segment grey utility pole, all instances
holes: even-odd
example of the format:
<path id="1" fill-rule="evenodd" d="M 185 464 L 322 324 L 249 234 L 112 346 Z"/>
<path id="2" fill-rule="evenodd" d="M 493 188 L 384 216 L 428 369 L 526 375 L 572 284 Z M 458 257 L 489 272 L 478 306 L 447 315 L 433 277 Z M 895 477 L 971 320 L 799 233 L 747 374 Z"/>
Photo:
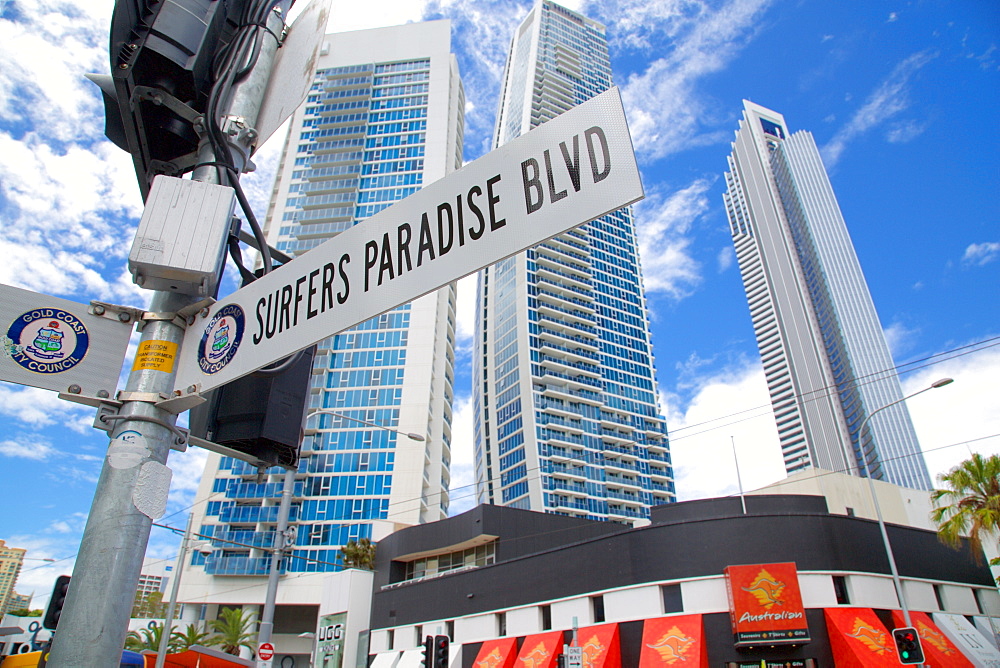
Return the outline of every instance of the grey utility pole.
<path id="1" fill-rule="evenodd" d="M 265 601 L 261 615 L 258 633 L 258 645 L 271 641 L 273 630 L 273 622 L 280 569 L 280 563 L 286 549 L 290 544 L 290 538 L 288 534 L 288 523 L 296 473 L 296 470 L 288 470 L 284 473 L 282 494 L 277 519 L 277 524 L 271 552 L 271 559 Z"/>
<path id="2" fill-rule="evenodd" d="M 184 436 L 175 428 L 176 414 L 156 404 L 173 393 L 176 363 L 155 368 L 132 369 L 124 391 L 119 394 L 118 414 L 104 417 L 113 423 L 109 445 L 48 662 L 54 668 L 110 668 L 119 666 L 131 611 L 152 523 L 165 510 L 171 475 L 165 463 L 171 447 L 184 443 Z M 278 45 L 274 36 L 281 35 L 285 26 L 280 8 L 268 13 L 267 34 L 262 40 L 256 67 L 234 90 L 231 103 L 223 116 L 236 131 L 228 133 L 236 169 L 242 173 L 257 135 L 251 131 L 255 124 Z M 165 345 L 179 352 L 189 308 L 202 298 L 194 295 L 154 291 L 149 311 L 141 314 L 141 345 L 146 342 Z M 201 166 L 193 174 L 193 180 L 218 183 L 216 166 Z M 212 163 L 216 159 L 204 134 L 198 152 L 200 164 Z"/>

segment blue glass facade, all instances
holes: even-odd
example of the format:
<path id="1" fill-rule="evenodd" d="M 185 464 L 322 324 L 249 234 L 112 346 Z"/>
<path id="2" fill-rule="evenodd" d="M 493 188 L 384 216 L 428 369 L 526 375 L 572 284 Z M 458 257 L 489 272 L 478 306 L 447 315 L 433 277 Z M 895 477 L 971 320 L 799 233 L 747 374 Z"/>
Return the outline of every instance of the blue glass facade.
<path id="1" fill-rule="evenodd" d="M 665 421 L 659 412 L 653 359 L 633 215 L 627 207 L 483 270 L 478 279 L 476 352 L 474 356 L 474 421 L 478 495 L 479 501 L 605 520 L 626 521 L 648 517 L 649 507 L 675 499 Z M 507 62 L 494 143 L 499 146 L 612 86 L 604 26 L 549 1 L 537 4 L 518 30 Z"/>
<path id="2" fill-rule="evenodd" d="M 335 413 L 310 416 L 293 494 L 290 522 L 295 526 L 294 545 L 282 567 L 286 573 L 338 571 L 339 547 L 355 538 L 379 539 L 400 524 L 414 524 L 447 516 L 453 384 L 455 290 L 453 286 L 373 318 L 347 331 L 328 336 L 319 343 L 310 390 L 309 410 L 327 409 Z M 461 154 L 461 83 L 441 35 L 447 35 L 447 22 L 392 28 L 392 56 L 377 58 L 378 44 L 366 40 L 364 49 L 335 45 L 343 37 L 331 34 L 335 49 L 322 57 L 306 101 L 292 118 L 268 214 L 268 238 L 274 246 L 292 256 L 302 254 L 420 189 L 426 183 L 458 167 Z M 264 476 L 238 460 L 222 457 L 215 474 L 201 532 L 216 537 L 211 557 L 193 556 L 209 575 L 266 575 L 269 559 L 264 551 L 273 542 L 284 470 L 273 467 Z M 429 134 L 447 137 L 447 150 L 429 148 Z M 375 55 L 369 62 L 344 62 L 345 58 L 364 58 L 363 49 Z M 418 473 L 401 482 L 398 469 Z M 408 439 L 408 432 L 424 437 L 423 441 Z"/>

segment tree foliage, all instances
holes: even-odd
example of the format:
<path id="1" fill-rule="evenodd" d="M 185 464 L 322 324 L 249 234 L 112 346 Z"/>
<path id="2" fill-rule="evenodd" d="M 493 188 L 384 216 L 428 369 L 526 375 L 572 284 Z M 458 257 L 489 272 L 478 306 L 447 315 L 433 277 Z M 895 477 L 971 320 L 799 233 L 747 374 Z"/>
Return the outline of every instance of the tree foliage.
<path id="1" fill-rule="evenodd" d="M 1000 455 L 983 456 L 975 453 L 970 459 L 964 461 L 946 473 L 938 475 L 938 480 L 942 487 L 933 491 L 931 497 L 935 507 L 930 516 L 938 526 L 938 535 L 943 542 L 955 547 L 959 546 L 961 537 L 967 536 L 977 564 L 982 562 L 984 540 L 997 540 L 1000 523 Z"/>
<path id="2" fill-rule="evenodd" d="M 198 645 L 206 647 L 214 646 L 216 642 L 212 635 L 208 632 L 201 631 L 193 624 L 188 624 L 184 631 L 175 631 L 171 634 L 170 643 L 171 650 L 175 652 L 181 652 L 189 649 L 194 645 Z"/>
<path id="3" fill-rule="evenodd" d="M 38 609 L 32 610 L 25 608 L 13 610 L 8 613 L 8 614 L 16 616 L 25 617 L 41 617 L 45 611 Z"/>
<path id="4" fill-rule="evenodd" d="M 375 570 L 375 554 L 376 546 L 367 538 L 362 538 L 358 540 L 351 539 L 348 543 L 341 547 L 340 551 L 344 568 L 356 568 L 366 570 Z"/>
<path id="5" fill-rule="evenodd" d="M 240 608 L 232 608 L 224 607 L 221 611 L 218 619 L 212 620 L 209 624 L 214 634 L 211 638 L 212 642 L 225 652 L 232 655 L 238 655 L 241 647 L 252 648 L 255 635 L 255 621 L 251 614 Z"/>
<path id="6" fill-rule="evenodd" d="M 159 624 L 151 628 L 142 628 L 137 631 L 132 631 L 128 632 L 125 642 L 125 649 L 140 652 L 144 650 L 158 650 L 164 627 L 163 625 Z"/>
<path id="7" fill-rule="evenodd" d="M 146 592 L 137 590 L 131 614 L 131 618 L 160 618 L 165 617 L 167 604 L 163 602 L 163 593 L 159 591 Z"/>

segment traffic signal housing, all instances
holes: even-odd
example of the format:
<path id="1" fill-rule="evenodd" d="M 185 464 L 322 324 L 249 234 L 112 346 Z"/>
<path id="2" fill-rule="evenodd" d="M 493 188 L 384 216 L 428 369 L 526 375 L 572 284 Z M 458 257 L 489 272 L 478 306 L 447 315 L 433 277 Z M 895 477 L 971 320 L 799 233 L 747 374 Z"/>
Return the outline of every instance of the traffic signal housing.
<path id="1" fill-rule="evenodd" d="M 433 668 L 434 644 L 434 636 L 426 636 L 424 640 L 422 652 L 422 665 L 426 668 Z"/>
<path id="2" fill-rule="evenodd" d="M 42 623 L 43 627 L 50 630 L 56 630 L 66 598 L 71 578 L 68 574 L 57 577 Z"/>
<path id="3" fill-rule="evenodd" d="M 905 627 L 901 628 L 893 629 L 892 634 L 901 664 L 920 664 L 924 663 L 924 655 L 919 636 L 915 628 L 911 627 Z"/>
<path id="4" fill-rule="evenodd" d="M 448 668 L 449 664 L 449 650 L 450 640 L 448 636 L 444 635 L 439 635 L 434 637 L 433 644 L 433 659 L 432 668 Z"/>
<path id="5" fill-rule="evenodd" d="M 292 469 L 298 466 L 303 424 L 308 397 L 315 347 L 310 347 L 286 360 L 288 367 L 275 374 L 270 374 L 266 368 L 228 383 L 206 393 L 206 402 L 190 410 L 190 425 L 192 435 L 219 444 L 244 456 L 234 455 L 257 466 L 281 466 Z"/>

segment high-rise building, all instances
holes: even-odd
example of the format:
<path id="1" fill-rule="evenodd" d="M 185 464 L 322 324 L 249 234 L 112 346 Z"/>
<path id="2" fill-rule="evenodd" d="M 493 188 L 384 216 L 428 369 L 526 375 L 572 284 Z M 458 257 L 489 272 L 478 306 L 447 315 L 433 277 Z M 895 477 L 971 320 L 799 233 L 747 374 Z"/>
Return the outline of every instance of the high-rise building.
<path id="1" fill-rule="evenodd" d="M 473 382 L 476 475 L 478 501 L 594 519 L 626 522 L 648 517 L 650 507 L 676 498 L 665 421 L 659 411 L 654 365 L 633 213 L 627 207 L 563 234 L 547 242 L 482 270 L 479 276 Z M 496 148 L 613 86 L 604 25 L 547 0 L 538 1 L 515 32 L 505 68 L 493 143 Z"/>
<path id="2" fill-rule="evenodd" d="M 20 548 L 8 547 L 4 541 L 0 539 L 0 615 L 9 612 L 8 606 L 13 598 L 17 596 L 14 588 L 23 563 L 26 550 Z"/>
<path id="3" fill-rule="evenodd" d="M 294 544 L 282 572 L 295 576 L 295 586 L 282 587 L 279 605 L 319 606 L 321 573 L 339 570 L 339 548 L 354 538 L 378 540 L 399 527 L 447 517 L 453 389 L 456 290 L 449 286 L 340 333 L 333 333 L 319 344 L 313 371 L 309 410 L 326 409 L 335 413 L 310 416 L 291 504 Z M 291 255 L 299 255 L 462 166 L 464 93 L 455 57 L 450 52 L 449 20 L 326 35 L 308 99 L 291 117 L 267 215 L 266 232 L 270 244 Z M 284 470 L 274 467 L 262 481 L 253 467 L 234 459 L 210 454 L 198 496 L 209 501 L 195 508 L 195 533 L 215 536 L 214 553 L 206 557 L 196 551 L 182 573 L 182 602 L 214 604 L 260 604 L 264 597 L 264 578 L 269 568 L 269 548 L 274 540 Z M 310 644 L 293 636 L 282 647 Z M 315 631 L 315 606 L 312 619 L 300 632 Z M 284 632 L 276 620 L 275 634 Z"/>
<path id="4" fill-rule="evenodd" d="M 730 157 L 724 200 L 772 403 L 786 470 L 791 473 L 810 466 L 862 476 L 866 457 L 872 476 L 901 486 L 930 490 L 928 472 L 906 407 L 902 403 L 882 411 L 868 423 L 862 445 L 858 431 L 869 414 L 902 398 L 899 382 L 872 299 L 821 157 L 811 133 L 802 130 L 789 135 L 783 115 L 747 101 Z"/>

